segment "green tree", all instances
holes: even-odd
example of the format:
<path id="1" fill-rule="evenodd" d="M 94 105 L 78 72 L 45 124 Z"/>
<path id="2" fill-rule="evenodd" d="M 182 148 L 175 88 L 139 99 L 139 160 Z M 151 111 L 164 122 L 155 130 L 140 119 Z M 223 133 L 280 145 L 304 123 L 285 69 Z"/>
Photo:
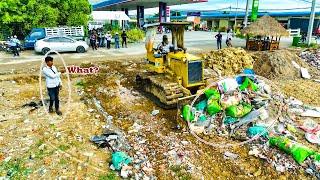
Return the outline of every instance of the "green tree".
<path id="1" fill-rule="evenodd" d="M 0 0 L 0 32 L 7 31 L 11 34 L 16 34 L 20 36 L 24 36 L 29 33 L 30 30 L 35 27 L 47 27 L 62 26 L 66 25 L 71 26 L 87 25 L 91 14 L 92 8 L 88 0 Z"/>

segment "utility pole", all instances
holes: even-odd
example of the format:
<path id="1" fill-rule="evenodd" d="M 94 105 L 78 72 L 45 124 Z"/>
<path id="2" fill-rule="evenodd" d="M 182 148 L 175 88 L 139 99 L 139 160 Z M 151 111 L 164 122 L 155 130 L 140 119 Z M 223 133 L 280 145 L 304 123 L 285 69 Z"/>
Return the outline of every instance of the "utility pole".
<path id="1" fill-rule="evenodd" d="M 234 32 L 236 32 L 237 28 L 237 20 L 238 6 L 238 0 L 237 1 L 237 5 L 235 15 L 235 21 L 234 28 Z"/>
<path id="2" fill-rule="evenodd" d="M 250 0 L 247 0 L 246 6 L 246 10 L 244 22 L 244 26 L 247 27 L 248 21 L 249 10 Z"/>
<path id="3" fill-rule="evenodd" d="M 315 8 L 316 0 L 312 0 L 311 14 L 310 17 L 308 31 L 307 41 L 308 47 L 311 43 L 313 28 L 314 21 L 315 15 Z"/>

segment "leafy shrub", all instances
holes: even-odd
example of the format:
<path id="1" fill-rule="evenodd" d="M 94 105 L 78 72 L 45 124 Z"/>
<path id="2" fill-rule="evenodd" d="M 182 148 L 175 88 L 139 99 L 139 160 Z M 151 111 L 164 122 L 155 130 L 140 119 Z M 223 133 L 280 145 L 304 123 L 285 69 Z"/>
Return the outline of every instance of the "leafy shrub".
<path id="1" fill-rule="evenodd" d="M 199 31 L 200 29 L 200 24 L 197 24 L 195 27 L 195 31 Z"/>
<path id="2" fill-rule="evenodd" d="M 104 27 L 104 31 L 106 32 L 110 31 L 113 36 L 116 32 L 120 33 L 121 31 L 121 29 L 118 24 L 112 24 L 114 25 L 109 24 L 105 24 Z"/>
<path id="3" fill-rule="evenodd" d="M 3 40 L 5 40 L 4 36 L 0 31 L 0 41 Z"/>
<path id="4" fill-rule="evenodd" d="M 227 27 L 220 27 L 219 30 L 221 32 L 226 32 L 227 31 Z"/>
<path id="5" fill-rule="evenodd" d="M 145 35 L 144 31 L 141 31 L 143 30 L 136 28 L 134 28 L 127 31 L 126 31 L 128 39 L 128 42 L 138 42 L 144 39 Z M 120 38 L 121 38 L 122 30 L 119 26 L 120 25 L 115 25 L 108 24 L 104 25 L 104 30 L 106 34 L 109 30 L 111 34 L 113 38 L 117 32 L 118 33 Z"/>
<path id="6" fill-rule="evenodd" d="M 128 31 L 127 32 L 127 36 L 129 40 L 129 42 L 138 42 L 142 40 L 143 40 L 143 39 L 145 36 L 144 30 L 143 32 L 141 29 L 135 28 L 133 29 L 132 29 Z"/>
<path id="7" fill-rule="evenodd" d="M 246 39 L 247 38 L 246 35 L 242 34 L 241 32 L 237 32 L 235 35 L 236 37 L 242 39 Z"/>

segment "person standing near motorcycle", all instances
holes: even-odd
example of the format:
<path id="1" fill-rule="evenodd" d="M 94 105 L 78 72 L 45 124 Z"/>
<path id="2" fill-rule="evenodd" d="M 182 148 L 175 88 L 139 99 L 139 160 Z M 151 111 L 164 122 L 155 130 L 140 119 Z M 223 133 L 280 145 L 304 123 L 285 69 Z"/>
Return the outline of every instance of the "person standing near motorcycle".
<path id="1" fill-rule="evenodd" d="M 10 42 L 11 46 L 14 56 L 15 58 L 15 56 L 19 56 L 19 52 L 18 48 L 20 47 L 20 41 L 18 40 L 16 35 L 14 35 L 14 36 L 11 40 Z"/>

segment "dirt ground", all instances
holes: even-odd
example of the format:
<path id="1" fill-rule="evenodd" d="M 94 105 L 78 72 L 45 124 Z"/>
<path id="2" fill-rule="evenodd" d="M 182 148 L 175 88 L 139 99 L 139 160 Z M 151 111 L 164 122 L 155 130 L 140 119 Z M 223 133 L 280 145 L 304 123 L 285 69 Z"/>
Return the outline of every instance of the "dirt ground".
<path id="1" fill-rule="evenodd" d="M 248 147 L 244 146 L 225 149 L 213 148 L 195 140 L 185 129 L 176 129 L 177 110 L 167 110 L 161 109 L 137 90 L 134 84 L 135 76 L 142 68 L 141 63 L 143 58 L 128 58 L 124 60 L 104 62 L 102 57 L 99 62 L 93 62 L 100 67 L 100 73 L 93 75 L 71 75 L 71 103 L 67 105 L 68 97 L 67 75 L 63 75 L 63 89 L 60 96 L 63 114 L 66 114 L 65 118 L 46 113 L 42 106 L 37 109 L 22 106 L 27 103 L 40 101 L 40 94 L 38 77 L 38 64 L 31 64 L 27 66 L 20 65 L 16 67 L 14 73 L 1 71 L 0 84 L 0 176 L 10 175 L 15 179 L 74 179 L 120 179 L 117 172 L 110 170 L 109 165 L 111 154 L 110 150 L 97 148 L 90 140 L 91 136 L 101 134 L 106 123 L 103 116 L 94 105 L 93 100 L 94 98 L 100 101 L 105 111 L 113 117 L 112 122 L 120 131 L 124 132 L 126 141 L 129 145 L 127 152 L 132 158 L 144 154 L 148 166 L 142 167 L 134 167 L 139 178 L 154 177 L 158 179 L 308 179 L 312 178 L 304 173 L 303 169 L 293 172 L 278 173 L 270 163 L 248 155 Z M 287 96 L 293 96 L 311 105 L 320 106 L 319 96 L 320 83 L 304 80 L 280 81 L 275 81 Z M 226 150 L 240 155 L 234 160 L 227 160 L 222 156 Z M 155 116 L 151 115 L 152 110 L 160 110 L 159 114 Z M 43 87 L 43 97 L 47 97 L 46 91 Z M 143 172 L 143 177 L 139 176 L 139 172 Z M 79 64 L 86 60 L 79 60 Z M 56 64 L 62 68 L 61 64 Z M 66 111 L 69 107 L 70 111 Z"/>

